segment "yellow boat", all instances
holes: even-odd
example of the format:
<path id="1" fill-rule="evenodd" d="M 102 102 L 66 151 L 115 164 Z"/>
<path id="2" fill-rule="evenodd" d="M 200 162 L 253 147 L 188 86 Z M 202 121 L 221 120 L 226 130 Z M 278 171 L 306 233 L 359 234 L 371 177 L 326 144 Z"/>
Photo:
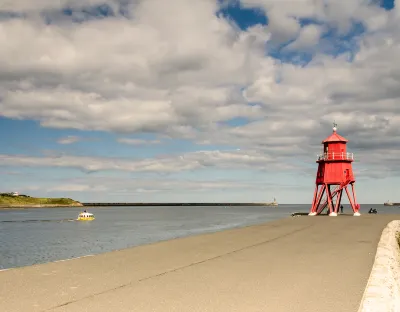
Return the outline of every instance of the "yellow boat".
<path id="1" fill-rule="evenodd" d="M 81 213 L 78 216 L 77 221 L 91 221 L 95 219 L 94 215 L 85 211 Z"/>

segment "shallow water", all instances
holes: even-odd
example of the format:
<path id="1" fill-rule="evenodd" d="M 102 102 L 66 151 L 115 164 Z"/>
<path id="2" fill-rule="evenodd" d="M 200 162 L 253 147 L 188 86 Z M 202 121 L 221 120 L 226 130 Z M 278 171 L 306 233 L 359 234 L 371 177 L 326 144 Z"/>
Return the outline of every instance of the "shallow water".
<path id="1" fill-rule="evenodd" d="M 82 208 L 50 208 L 10 209 L 0 210 L 0 269 L 23 266 L 101 253 L 190 235 L 220 231 L 226 229 L 267 222 L 289 216 L 293 212 L 297 211 L 308 212 L 309 205 L 281 205 L 277 207 L 232 207 L 213 206 L 207 207 L 108 207 L 87 208 L 87 210 L 95 214 L 96 220 L 91 222 L 80 222 L 74 221 Z M 379 213 L 400 213 L 400 207 L 385 207 L 381 205 L 362 205 L 362 210 L 366 210 L 372 207 L 378 209 Z M 345 206 L 345 211 L 350 212 L 349 208 Z"/>

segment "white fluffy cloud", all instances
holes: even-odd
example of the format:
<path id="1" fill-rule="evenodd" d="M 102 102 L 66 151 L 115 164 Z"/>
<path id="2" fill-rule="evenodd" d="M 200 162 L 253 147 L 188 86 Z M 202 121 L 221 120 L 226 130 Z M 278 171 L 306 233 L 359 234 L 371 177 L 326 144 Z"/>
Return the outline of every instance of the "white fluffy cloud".
<path id="1" fill-rule="evenodd" d="M 162 142 L 159 140 L 150 140 L 136 139 L 124 138 L 121 138 L 117 139 L 117 142 L 124 144 L 133 145 L 148 145 L 159 144 Z"/>
<path id="2" fill-rule="evenodd" d="M 57 143 L 62 144 L 72 144 L 77 142 L 81 139 L 79 137 L 75 136 L 66 136 L 68 137 L 64 137 L 57 140 Z"/>
<path id="3" fill-rule="evenodd" d="M 287 46 L 287 49 L 290 49 L 296 51 L 306 50 L 311 48 L 315 48 L 317 45 L 320 39 L 321 33 L 321 29 L 319 26 L 313 25 L 308 25 L 303 27 L 297 39 L 292 43 Z"/>
<path id="4" fill-rule="evenodd" d="M 88 178 L 82 179 L 75 179 L 65 182 L 61 182 L 55 186 L 49 188 L 48 191 L 53 192 L 102 192 L 106 191 L 116 193 L 114 194 L 135 193 L 149 193 L 175 191 L 177 190 L 184 191 L 199 192 L 218 189 L 222 190 L 229 189 L 264 189 L 268 186 L 264 183 L 250 182 L 241 182 L 228 180 L 208 181 L 184 180 L 160 179 L 145 179 L 139 180 L 119 178 L 117 179 L 103 178 L 107 181 L 103 184 L 99 178 L 94 179 Z"/>
<path id="5" fill-rule="evenodd" d="M 191 130 L 206 127 L 213 123 L 241 116 L 253 118 L 259 114 L 259 108 L 247 106 L 240 92 L 240 86 L 248 82 L 262 55 L 262 42 L 268 36 L 264 28 L 258 27 L 241 33 L 225 20 L 214 15 L 219 7 L 212 0 L 190 3 L 180 0 L 173 0 L 165 10 L 160 7 L 161 1 L 149 0 L 139 3 L 135 10 L 133 19 L 119 18 L 96 20 L 80 24 L 56 24 L 48 25 L 35 19 L 13 19 L 2 21 L 0 29 L 0 41 L 4 43 L 0 52 L 1 78 L 5 83 L 0 87 L 1 109 L 4 116 L 15 118 L 34 118 L 40 120 L 45 127 L 74 128 L 89 130 L 107 130 L 121 132 L 150 131 L 165 131 L 178 136 L 186 126 Z"/>
<path id="6" fill-rule="evenodd" d="M 223 165 L 227 157 L 236 164 L 250 164 L 263 169 L 268 163 L 278 168 L 286 166 L 287 156 L 308 161 L 318 150 L 317 144 L 327 135 L 334 119 L 338 122 L 341 133 L 349 138 L 354 149 L 363 162 L 395 170 L 399 167 L 396 150 L 400 142 L 399 100 L 400 64 L 397 60 L 400 50 L 400 17 L 397 0 L 395 11 L 386 11 L 376 5 L 357 0 L 327 1 L 240 0 L 243 6 L 263 9 L 270 18 L 269 26 L 258 25 L 244 31 L 217 13 L 219 8 L 216 0 L 193 1 L 169 0 L 167 7 L 164 0 L 126 1 L 111 1 L 89 0 L 83 1 L 15 0 L 3 2 L 0 10 L 26 13 L 26 18 L 4 18 L 0 20 L 0 111 L 5 117 L 38 120 L 46 127 L 109 131 L 128 134 L 151 132 L 172 138 L 188 138 L 203 144 L 227 144 L 247 149 L 246 154 L 215 152 L 219 156 L 206 152 L 161 160 L 147 160 L 128 162 L 103 159 L 79 159 L 73 155 L 57 158 L 1 157 L 1 164 L 69 166 L 86 170 L 117 169 L 122 168 L 133 171 L 170 171 L 201 168 L 209 163 Z M 47 12 L 51 18 L 57 9 L 67 6 L 74 9 L 87 5 L 106 3 L 116 12 L 123 2 L 126 14 L 74 23 L 64 17 L 49 24 L 37 17 L 37 12 Z M 333 51 L 335 43 L 321 36 L 328 29 L 335 28 L 343 35 L 350 30 L 354 21 L 365 24 L 366 32 L 353 40 L 349 49 L 356 53 L 353 60 L 347 53 L 335 58 L 323 53 Z M 314 59 L 306 66 L 279 62 L 264 53 L 268 43 L 288 43 L 287 50 L 314 50 Z M 232 127 L 223 123 L 238 117 L 250 120 L 248 125 Z M 298 18 L 313 18 L 320 24 L 301 27 Z M 137 145 L 143 142 L 120 138 L 121 143 Z M 383 164 L 371 159 L 386 160 Z"/>
<path id="7" fill-rule="evenodd" d="M 257 151 L 244 151 L 239 150 L 226 152 L 216 151 L 203 151 L 187 153 L 182 155 L 170 155 L 154 158 L 131 160 L 120 158 L 108 158 L 81 156 L 73 156 L 65 155 L 38 157 L 7 155 L 0 155 L 0 162 L 2 165 L 19 167 L 23 166 L 32 167 L 50 167 L 75 168 L 89 172 L 93 171 L 116 170 L 130 172 L 147 172 L 160 173 L 177 172 L 185 170 L 192 170 L 209 167 L 226 168 L 249 168 L 256 166 L 261 169 L 268 170 L 279 170 L 283 168 L 276 160 L 269 156 Z"/>
<path id="8" fill-rule="evenodd" d="M 55 0 L 37 0 L 33 1 L 29 0 L 3 0 L 0 4 L 0 10 L 15 12 L 25 12 L 34 11 L 39 12 L 45 10 L 60 9 L 68 7 L 75 8 L 81 8 L 87 6 L 107 4 L 112 5 L 116 5 L 121 2 L 117 0 Z"/>

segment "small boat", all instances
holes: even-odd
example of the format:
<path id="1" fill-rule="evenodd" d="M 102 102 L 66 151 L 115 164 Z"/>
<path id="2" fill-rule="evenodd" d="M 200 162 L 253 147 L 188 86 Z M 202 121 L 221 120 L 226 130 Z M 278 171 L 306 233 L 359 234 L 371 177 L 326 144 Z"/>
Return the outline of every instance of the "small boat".
<path id="1" fill-rule="evenodd" d="M 393 206 L 394 204 L 388 200 L 388 201 L 384 203 L 384 206 Z"/>
<path id="2" fill-rule="evenodd" d="M 77 221 L 91 221 L 95 219 L 94 215 L 91 213 L 89 213 L 85 211 L 81 213 L 78 216 Z"/>

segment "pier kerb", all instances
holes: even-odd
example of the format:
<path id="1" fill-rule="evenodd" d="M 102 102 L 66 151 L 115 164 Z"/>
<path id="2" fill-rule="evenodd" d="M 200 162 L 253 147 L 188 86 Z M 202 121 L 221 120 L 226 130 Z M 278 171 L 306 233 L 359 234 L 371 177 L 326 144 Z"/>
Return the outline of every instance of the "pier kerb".
<path id="1" fill-rule="evenodd" d="M 389 223 L 383 231 L 379 242 L 373 266 L 358 312 L 375 312 L 379 311 L 392 312 L 400 311 L 400 249 L 397 237 L 400 231 L 400 220 L 394 220 Z"/>

